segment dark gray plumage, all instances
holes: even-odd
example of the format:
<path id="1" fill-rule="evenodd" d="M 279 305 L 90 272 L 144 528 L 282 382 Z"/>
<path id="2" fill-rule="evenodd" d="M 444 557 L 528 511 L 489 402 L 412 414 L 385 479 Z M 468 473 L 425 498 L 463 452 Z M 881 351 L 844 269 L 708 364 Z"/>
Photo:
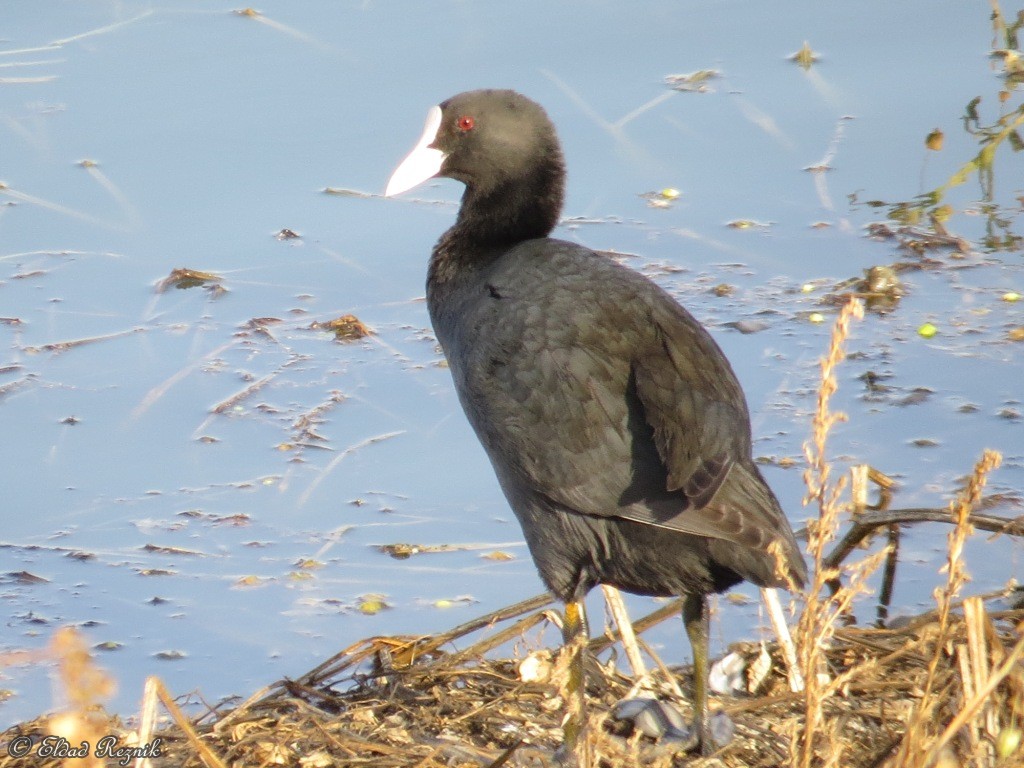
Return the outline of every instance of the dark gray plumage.
<path id="1" fill-rule="evenodd" d="M 746 580 L 761 586 L 787 586 L 767 548 L 776 540 L 792 581 L 802 586 L 807 571 L 787 520 L 752 459 L 749 416 L 742 390 L 727 360 L 705 329 L 663 290 L 643 276 L 582 246 L 547 237 L 559 217 L 564 187 L 564 163 L 554 128 L 541 107 L 515 92 L 491 90 L 463 93 L 439 105 L 418 147 L 396 172 L 387 193 L 395 194 L 434 174 L 456 179 L 467 185 L 456 224 L 442 236 L 431 256 L 427 284 L 428 308 L 466 414 L 487 452 L 509 502 L 519 520 L 542 579 L 554 594 L 571 606 L 599 582 L 647 595 L 691 595 L 695 600 L 686 625 L 706 623 L 704 596 Z"/>
<path id="2" fill-rule="evenodd" d="M 464 409 L 487 452 L 512 507 L 520 519 L 533 556 L 548 587 L 562 600 L 577 600 L 598 583 L 608 583 L 634 593 L 664 595 L 718 592 L 744 579 L 763 586 L 782 585 L 767 554 L 768 543 L 779 536 L 796 558 L 796 580 L 802 579 L 802 563 L 782 513 L 750 457 L 749 416 L 733 372 L 706 332 L 675 302 L 649 280 L 582 247 L 557 240 L 530 240 L 506 251 L 481 270 L 456 270 L 447 281 L 436 278 L 446 243 L 435 254 L 428 286 L 428 305 Z"/>

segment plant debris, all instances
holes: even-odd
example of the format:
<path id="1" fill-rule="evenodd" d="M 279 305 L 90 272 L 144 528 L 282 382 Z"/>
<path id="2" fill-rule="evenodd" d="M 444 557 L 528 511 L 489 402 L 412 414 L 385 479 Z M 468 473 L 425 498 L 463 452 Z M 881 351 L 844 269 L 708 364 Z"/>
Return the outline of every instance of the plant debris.
<path id="1" fill-rule="evenodd" d="M 352 341 L 364 338 L 371 335 L 372 331 L 353 314 L 348 314 L 332 320 L 312 323 L 310 329 L 321 330 L 332 332 L 338 341 Z"/>
<path id="2" fill-rule="evenodd" d="M 703 69 L 691 73 L 666 75 L 664 79 L 666 84 L 673 90 L 685 92 L 691 92 L 706 93 L 711 91 L 710 82 L 721 77 L 721 73 L 713 69 Z"/>
<path id="3" fill-rule="evenodd" d="M 221 284 L 222 277 L 214 273 L 184 268 L 176 268 L 165 278 L 156 285 L 156 293 L 163 293 L 171 288 L 186 289 L 203 286 L 211 290 L 214 294 L 219 296 L 226 291 Z"/>
<path id="4" fill-rule="evenodd" d="M 820 55 L 812 50 L 808 42 L 806 40 L 800 49 L 786 58 L 796 63 L 805 70 L 809 70 L 811 66 L 820 59 Z"/>
<path id="5" fill-rule="evenodd" d="M 538 680 L 521 672 L 522 659 L 490 659 L 485 651 L 546 622 L 550 597 L 539 596 L 436 636 L 376 637 L 359 642 L 295 680 L 281 680 L 234 708 L 216 707 L 188 723 L 198 740 L 177 723 L 166 724 L 149 736 L 93 708 L 97 731 L 115 736 L 121 746 L 160 742 L 160 756 L 152 760 L 153 768 L 198 768 L 219 764 L 203 760 L 200 742 L 224 765 L 365 766 L 368 759 L 381 768 L 411 768 L 415 766 L 490 766 L 506 754 L 512 766 L 550 766 L 561 737 L 561 703 L 550 671 Z M 969 598 L 970 609 L 951 614 L 946 632 L 940 632 L 940 618 L 933 610 L 895 628 L 839 628 L 824 655 L 831 677 L 843 681 L 841 694 L 827 700 L 828 719 L 841 721 L 847 768 L 883 766 L 906 732 L 906 715 L 921 696 L 932 658 L 938 657 L 932 688 L 943 693 L 935 715 L 950 720 L 961 710 L 966 673 L 984 661 L 993 670 L 1020 656 L 1023 648 L 1017 625 L 1024 621 L 1024 610 L 990 610 L 981 598 Z M 780 670 L 785 668 L 776 646 L 742 642 L 731 648 L 735 664 L 769 666 L 755 695 L 714 696 L 714 703 L 737 724 L 732 742 L 710 759 L 693 758 L 685 765 L 733 768 L 771 768 L 787 764 L 788 735 L 802 726 L 802 694 L 791 693 Z M 634 682 L 612 663 L 592 664 L 586 674 L 592 738 L 603 765 L 616 768 L 640 764 L 671 766 L 673 752 L 612 716 L 617 704 L 631 695 Z M 1024 689 L 1024 669 L 1013 665 L 989 693 L 991 707 L 999 712 L 989 748 L 1011 749 Z M 19 736 L 39 741 L 53 731 L 53 717 L 19 724 L 0 736 L 0 768 L 23 768 L 27 763 L 9 755 L 7 748 Z M 636 622 L 638 632 L 677 614 L 675 602 Z M 452 644 L 486 628 L 491 634 L 459 651 Z M 610 637 L 600 636 L 590 641 L 593 653 L 607 651 Z M 60 768 L 60 759 L 34 757 L 32 766 Z M 690 671 L 673 667 L 668 671 L 684 685 Z M 953 743 L 969 748 L 971 728 Z M 689 718 L 689 701 L 672 702 Z M 158 654 L 163 659 L 181 658 L 177 651 Z"/>

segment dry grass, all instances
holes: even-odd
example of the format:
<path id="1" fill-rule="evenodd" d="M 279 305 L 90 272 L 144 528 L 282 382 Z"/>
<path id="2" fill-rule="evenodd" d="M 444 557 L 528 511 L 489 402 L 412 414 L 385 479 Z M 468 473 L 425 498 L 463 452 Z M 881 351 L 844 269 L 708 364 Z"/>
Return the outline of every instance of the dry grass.
<path id="1" fill-rule="evenodd" d="M 862 591 L 865 580 L 877 567 L 885 555 L 883 551 L 854 566 L 847 567 L 848 582 L 832 595 L 826 595 L 829 585 L 841 577 L 840 569 L 827 567 L 824 563 L 828 549 L 837 537 L 844 506 L 840 500 L 847 485 L 845 477 L 831 481 L 832 468 L 827 457 L 827 439 L 833 426 L 846 418 L 844 414 L 831 412 L 829 402 L 839 385 L 834 371 L 844 357 L 843 347 L 852 320 L 864 316 L 861 302 L 854 299 L 844 305 L 834 327 L 828 352 L 821 362 L 821 375 L 816 408 L 812 421 L 812 437 L 804 446 L 808 467 L 804 474 L 807 491 L 804 503 L 817 505 L 818 515 L 808 521 L 808 552 L 814 565 L 797 629 L 798 658 L 805 685 L 803 693 L 804 721 L 794 725 L 790 755 L 791 765 L 795 768 L 842 765 L 844 757 L 836 718 L 826 718 L 825 704 L 843 685 L 848 675 L 831 676 L 825 661 L 826 652 L 832 643 L 839 619 L 849 613 L 854 598 Z"/>
<path id="2" fill-rule="evenodd" d="M 149 734 L 111 719 L 98 725 L 99 732 L 116 735 L 124 747 L 152 742 L 154 735 L 162 739 L 160 756 L 151 765 L 188 768 L 228 766 L 377 766 L 384 768 L 492 765 L 510 751 L 509 765 L 547 766 L 561 738 L 562 703 L 548 677 L 544 654 L 539 652 L 540 679 L 523 682 L 517 662 L 472 654 L 439 652 L 438 637 L 374 638 L 360 642 L 298 680 L 280 682 L 236 708 L 183 721 L 174 702 L 161 697 L 163 709 L 173 714 L 176 722 L 163 721 Z M 1024 682 L 1019 665 L 1021 650 L 1017 624 L 1024 621 L 1024 611 L 988 612 L 976 596 L 960 606 L 954 603 L 942 632 L 938 609 L 897 630 L 838 628 L 820 657 L 824 666 L 845 682 L 822 702 L 826 723 L 836 722 L 834 743 L 820 743 L 811 765 L 838 764 L 855 768 L 933 765 L 1016 766 L 1013 756 L 978 762 L 974 749 L 995 750 L 1012 742 L 1013 728 L 1019 729 Z M 699 768 L 774 768 L 793 765 L 789 741 L 806 723 L 804 697 L 789 691 L 776 649 L 772 649 L 773 671 L 755 696 L 721 698 L 716 702 L 736 721 L 737 737 L 714 758 L 685 762 Z M 611 706 L 631 690 L 633 680 L 613 669 L 592 664 L 587 673 L 593 747 L 606 767 L 679 764 L 670 747 L 628 734 L 608 716 Z M 909 761 L 901 762 L 900 747 L 929 675 L 933 682 L 932 730 Z M 490 644 L 494 631 L 519 634 L 545 620 L 545 610 L 535 605 L 495 620 L 485 643 Z M 0 744 L 0 767 L 82 765 L 81 761 L 8 757 Z M 39 737 L 52 732 L 52 721 L 44 717 L 7 732 L 0 742 L 25 734 Z M 950 749 L 954 762 L 926 762 L 928 748 Z M 737 648 L 748 659 L 757 658 L 759 647 L 753 643 Z M 679 606 L 665 606 L 654 619 L 676 618 Z M 928 673 L 937 648 L 943 651 L 933 673 Z M 607 641 L 600 637 L 591 646 L 595 652 Z M 942 742 L 944 732 L 956 737 Z"/>
<path id="3" fill-rule="evenodd" d="M 57 630 L 40 660 L 52 660 L 56 666 L 57 689 L 63 700 L 58 703 L 58 713 L 38 719 L 35 724 L 41 732 L 76 748 L 84 742 L 96 746 L 109 732 L 109 718 L 103 711 L 102 702 L 112 694 L 115 688 L 114 680 L 96 665 L 80 635 L 75 629 L 68 627 Z M 19 756 L 17 744 L 9 740 L 14 738 L 14 733 L 8 732 L 0 740 L 0 765 L 7 765 L 7 760 L 14 760 L 13 764 L 24 765 L 32 759 Z M 68 765 L 73 764 L 81 768 L 102 768 L 107 763 L 90 748 L 80 756 L 69 757 L 63 761 Z"/>
<path id="4" fill-rule="evenodd" d="M 846 416 L 829 411 L 829 400 L 838 387 L 834 371 L 844 356 L 843 349 L 852 319 L 863 316 L 857 299 L 844 305 L 834 327 L 829 350 L 821 362 L 821 378 L 811 440 L 805 445 L 807 502 L 817 505 L 818 517 L 808 522 L 808 552 L 815 566 L 797 629 L 800 668 L 806 682 L 803 697 L 803 711 L 791 719 L 790 768 L 861 765 L 865 747 L 863 736 L 850 738 L 847 697 L 852 689 L 873 677 L 912 683 L 910 700 L 894 700 L 893 720 L 883 723 L 891 733 L 891 744 L 866 765 L 899 768 L 970 765 L 979 768 L 1015 764 L 1021 731 L 1019 689 L 1024 673 L 1016 661 L 1024 651 L 1024 640 L 1015 624 L 1009 635 L 1000 635 L 986 616 L 984 603 L 977 596 L 965 602 L 963 618 L 952 613 L 968 575 L 963 560 L 964 544 L 972 533 L 971 514 L 979 504 L 988 475 L 1002 461 L 998 453 L 986 451 L 974 468 L 966 486 L 948 512 L 955 525 L 948 537 L 945 584 L 935 590 L 936 616 L 918 636 L 912 658 L 905 647 L 895 655 L 905 663 L 892 670 L 884 668 L 887 656 L 871 654 L 856 664 L 835 667 L 828 664 L 828 650 L 834 647 L 840 620 L 849 614 L 854 599 L 866 590 L 866 580 L 888 556 L 887 547 L 841 569 L 830 565 L 827 551 L 838 535 L 844 511 L 863 508 L 863 500 L 844 503 L 845 477 L 832 481 L 826 447 L 829 430 Z M 928 659 L 922 670 L 919 660 Z M 1002 684 L 1004 696 L 996 694 Z"/>
<path id="5" fill-rule="evenodd" d="M 807 443 L 806 501 L 818 512 L 808 525 L 808 552 L 813 562 L 812 582 L 803 596 L 796 632 L 797 664 L 804 690 L 791 692 L 779 648 L 768 648 L 772 667 L 751 696 L 718 698 L 715 703 L 736 722 L 736 738 L 712 758 L 690 758 L 634 733 L 609 715 L 614 703 L 633 692 L 635 681 L 612 666 L 592 662 L 586 671 L 591 747 L 601 767 L 693 765 L 697 768 L 949 768 L 1005 768 L 1024 764 L 1024 665 L 1024 610 L 994 610 L 985 596 L 959 597 L 969 578 L 962 557 L 987 477 L 999 464 L 999 455 L 986 451 L 951 507 L 944 583 L 935 590 L 935 608 L 900 628 L 872 629 L 844 626 L 854 600 L 865 591 L 866 579 L 887 556 L 884 548 L 853 563 L 834 567 L 836 540 L 847 511 L 863 509 L 863 501 L 848 502 L 846 477 L 837 477 L 827 457 L 828 432 L 843 416 L 828 409 L 850 324 L 860 312 L 853 301 L 841 310 L 825 359 L 811 439 Z M 352 646 L 295 681 L 281 681 L 237 706 L 188 719 L 156 678 L 149 680 L 142 718 L 129 728 L 97 708 L 113 684 L 96 666 L 73 630 L 60 631 L 50 647 L 67 701 L 62 714 L 22 724 L 0 736 L 0 768 L 114 765 L 116 761 L 11 756 L 7 750 L 17 737 L 66 734 L 71 745 L 113 734 L 124 756 L 137 757 L 136 768 L 250 766 L 425 768 L 449 766 L 549 766 L 560 740 L 564 704 L 553 681 L 561 665 L 542 649 L 529 655 L 530 675 L 525 675 L 520 660 L 491 659 L 492 650 L 549 621 L 550 598 L 542 597 L 484 616 L 441 635 L 415 638 L 371 638 Z M 678 600 L 633 623 L 638 635 L 678 612 Z M 688 670 L 667 670 L 655 656 L 666 698 L 674 698 L 665 676 L 687 680 Z M 760 644 L 733 647 L 752 664 L 764 654 Z M 591 659 L 617 639 L 604 635 L 591 640 Z M 159 744 L 159 755 L 144 756 L 145 744 Z"/>
<path id="6" fill-rule="evenodd" d="M 952 505 L 950 511 L 956 522 L 947 542 L 946 583 L 934 591 L 937 608 L 936 634 L 920 698 L 911 713 L 900 748 L 889 765 L 923 768 L 934 765 L 973 765 L 986 768 L 996 765 L 1002 728 L 1020 731 L 1019 697 L 1023 691 L 1016 684 L 1008 712 L 1003 713 L 993 697 L 996 688 L 1013 672 L 1017 683 L 1024 682 L 1021 670 L 1016 663 L 1024 649 L 1024 635 L 1008 652 L 999 646 L 995 655 L 987 642 L 987 630 L 984 604 L 972 597 L 964 603 L 964 621 L 968 643 L 953 644 L 951 636 L 951 616 L 954 602 L 969 578 L 962 557 L 964 544 L 973 532 L 969 514 L 978 504 L 989 473 L 1000 465 L 1001 457 L 997 452 L 986 451 L 976 464 L 966 486 Z M 939 683 L 940 668 L 954 660 L 960 665 L 959 689 L 956 693 L 960 709 L 951 719 L 945 712 L 948 696 Z M 958 738 L 958 731 L 969 723 L 965 738 Z M 959 740 L 959 750 L 951 743 Z M 992 669 L 997 660 L 1003 663 Z"/>

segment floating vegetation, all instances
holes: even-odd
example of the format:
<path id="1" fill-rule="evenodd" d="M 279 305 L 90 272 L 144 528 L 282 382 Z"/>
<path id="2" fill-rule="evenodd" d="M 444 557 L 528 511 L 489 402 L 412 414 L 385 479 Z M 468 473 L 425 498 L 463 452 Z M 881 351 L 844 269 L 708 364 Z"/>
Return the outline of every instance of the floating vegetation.
<path id="1" fill-rule="evenodd" d="M 355 341 L 371 335 L 372 331 L 354 315 L 347 314 L 338 318 L 322 322 L 315 322 L 310 325 L 310 329 L 328 331 L 334 334 L 336 341 Z"/>
<path id="2" fill-rule="evenodd" d="M 221 284 L 222 277 L 214 273 L 184 268 L 177 268 L 172 270 L 170 274 L 156 285 L 157 293 L 163 293 L 172 288 L 183 290 L 198 287 L 207 287 L 216 298 L 227 291 Z"/>
<path id="3" fill-rule="evenodd" d="M 896 264 L 874 266 L 864 270 L 863 277 L 848 279 L 834 286 L 822 301 L 829 304 L 842 304 L 852 297 L 863 300 L 867 309 L 882 314 L 893 311 L 906 291 L 905 287 L 899 277 L 900 272 L 921 268 L 920 264 L 901 262 Z"/>
<path id="4" fill-rule="evenodd" d="M 681 193 L 678 189 L 672 188 L 665 188 L 656 191 L 641 193 L 639 196 L 647 201 L 648 206 L 653 208 L 666 209 L 670 208 L 675 201 L 680 197 Z"/>
<path id="5" fill-rule="evenodd" d="M 10 582 L 22 584 L 46 584 L 51 582 L 47 579 L 27 571 L 5 573 L 0 581 L 5 582 Z"/>
<path id="6" fill-rule="evenodd" d="M 979 239 L 981 247 L 989 252 L 1018 251 L 1024 248 L 1024 238 L 1013 229 L 1022 209 L 1019 198 L 1016 206 L 1009 207 L 997 202 L 995 178 L 997 153 L 1004 146 L 1019 154 L 1024 148 L 1021 132 L 1024 127 L 1024 102 L 1007 111 L 1006 106 L 1013 95 L 1011 91 L 1024 81 L 1024 68 L 1017 45 L 1020 26 L 1024 21 L 1024 12 L 1019 12 L 1014 24 L 1007 24 L 997 2 L 993 1 L 993 28 L 996 39 L 1005 41 L 1006 48 L 993 50 L 992 55 L 1003 62 L 1004 89 L 997 93 L 998 114 L 987 118 L 982 116 L 983 96 L 976 96 L 966 104 L 961 120 L 963 131 L 977 143 L 977 153 L 968 159 L 942 183 L 908 201 L 893 203 L 871 200 L 866 205 L 886 209 L 889 219 L 903 226 L 930 229 L 934 235 L 943 238 L 952 237 L 945 227 L 956 213 L 968 213 L 983 216 L 985 232 Z M 976 208 L 959 212 L 950 200 L 951 191 L 976 178 L 982 193 Z M 924 138 L 927 151 L 941 152 L 946 135 L 937 127 Z M 851 201 L 856 203 L 856 196 L 851 196 Z"/>
<path id="7" fill-rule="evenodd" d="M 164 651 L 154 652 L 153 657 L 162 661 L 177 661 L 182 660 L 188 657 L 188 654 L 179 650 L 168 650 Z"/>
<path id="8" fill-rule="evenodd" d="M 44 352 L 61 353 L 91 344 L 120 338 L 145 331 L 145 328 L 134 328 L 126 330 L 98 336 L 48 343 L 43 345 L 22 347 L 26 354 L 32 355 Z M 30 377 L 26 377 L 25 383 Z"/>
<path id="9" fill-rule="evenodd" d="M 203 557 L 207 554 L 200 551 L 171 546 L 157 545 L 148 543 L 142 546 L 142 550 L 149 553 L 168 555 L 189 556 Z"/>
<path id="10" fill-rule="evenodd" d="M 334 187 L 326 187 L 321 191 L 325 194 L 344 197 L 367 198 L 371 198 L 379 195 L 346 188 Z"/>
<path id="11" fill-rule="evenodd" d="M 726 223 L 726 226 L 733 229 L 741 229 L 739 230 L 754 229 L 767 230 L 773 225 L 769 222 L 761 222 L 750 219 L 735 219 Z"/>
<path id="12" fill-rule="evenodd" d="M 732 295 L 735 291 L 735 287 L 727 283 L 719 283 L 712 288 L 711 291 L 716 297 L 724 297 Z"/>
<path id="13" fill-rule="evenodd" d="M 415 555 L 447 553 L 465 551 L 472 551 L 490 547 L 494 545 L 472 544 L 450 545 L 445 544 L 435 545 L 400 543 L 374 545 L 375 549 L 396 559 L 403 560 Z M 512 559 L 510 555 L 504 558 L 494 553 L 484 556 L 490 559 Z"/>
<path id="14" fill-rule="evenodd" d="M 673 91 L 707 93 L 711 91 L 711 81 L 721 77 L 721 73 L 713 69 L 705 69 L 686 74 L 671 74 L 664 77 L 665 82 Z"/>
<path id="15" fill-rule="evenodd" d="M 918 255 L 923 255 L 928 251 L 949 250 L 955 256 L 965 257 L 971 253 L 971 243 L 964 238 L 949 233 L 941 223 L 933 220 L 931 229 L 907 223 L 895 226 L 882 222 L 873 223 L 866 228 L 869 237 L 881 240 L 891 239 L 897 241 L 900 249 Z M 890 210 L 890 215 L 895 221 L 916 218 L 907 214 L 910 204 L 898 204 Z M 886 205 L 875 200 L 865 204 L 873 206 Z M 905 265 L 909 268 L 916 265 Z"/>
<path id="16" fill-rule="evenodd" d="M 733 328 L 743 334 L 751 334 L 760 332 L 766 330 L 770 327 L 768 323 L 760 320 L 740 320 L 724 323 L 724 326 Z"/>
<path id="17" fill-rule="evenodd" d="M 811 66 L 820 59 L 820 55 L 812 50 L 808 42 L 804 41 L 803 46 L 796 52 L 786 57 L 800 66 L 805 70 L 810 69 Z"/>
<path id="18" fill-rule="evenodd" d="M 1004 69 L 1002 73 L 1008 88 L 1024 82 L 1024 61 L 1021 56 L 1018 34 L 1024 26 L 1024 10 L 1019 10 L 1013 23 L 1008 23 L 1002 13 L 998 0 L 993 0 L 992 4 L 993 8 L 992 19 L 996 40 L 1002 42 L 1004 47 L 992 50 L 992 57 L 1001 60 Z"/>
<path id="19" fill-rule="evenodd" d="M 373 593 L 358 598 L 356 604 L 356 609 L 360 612 L 367 615 L 374 615 L 392 607 L 387 602 L 384 595 Z"/>
<path id="20" fill-rule="evenodd" d="M 496 562 L 506 562 L 516 559 L 514 555 L 503 550 L 495 550 L 481 555 L 481 558 Z"/>

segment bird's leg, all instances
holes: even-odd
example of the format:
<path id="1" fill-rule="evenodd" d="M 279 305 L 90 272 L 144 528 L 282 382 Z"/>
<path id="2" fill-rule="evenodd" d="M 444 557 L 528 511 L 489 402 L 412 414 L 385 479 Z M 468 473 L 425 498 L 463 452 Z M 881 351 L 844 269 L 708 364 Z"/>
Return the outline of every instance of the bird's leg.
<path id="1" fill-rule="evenodd" d="M 693 653 L 694 699 L 695 716 L 693 734 L 699 744 L 702 755 L 707 756 L 713 752 L 715 747 L 710 735 L 708 716 L 708 656 L 709 612 L 706 596 L 702 594 L 687 594 L 684 599 L 682 610 L 682 616 Z"/>
<path id="2" fill-rule="evenodd" d="M 563 627 L 563 638 L 565 651 L 570 654 L 565 694 L 566 710 L 563 722 L 563 743 L 564 757 L 580 768 L 590 768 L 589 744 L 587 739 L 584 666 L 587 638 L 586 618 L 582 601 L 576 600 L 566 603 Z"/>

